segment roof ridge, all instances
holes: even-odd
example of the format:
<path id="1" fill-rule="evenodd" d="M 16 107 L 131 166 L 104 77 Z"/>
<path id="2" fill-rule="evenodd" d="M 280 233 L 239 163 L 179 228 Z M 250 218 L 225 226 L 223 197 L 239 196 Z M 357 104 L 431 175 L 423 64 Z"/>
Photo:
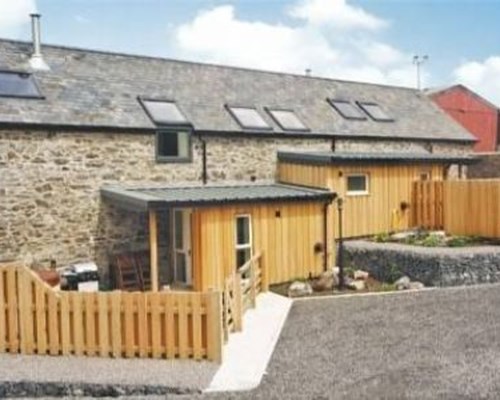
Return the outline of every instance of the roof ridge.
<path id="1" fill-rule="evenodd" d="M 289 72 L 282 72 L 255 68 L 227 65 L 215 63 L 176 59 L 167 57 L 137 54 L 124 52 L 96 49 L 86 48 L 75 46 L 52 44 L 42 44 L 42 48 L 52 48 L 56 49 L 92 53 L 102 55 L 128 57 L 138 59 L 147 59 L 175 63 L 185 64 L 242 71 L 292 77 L 314 80 L 321 80 L 331 82 L 336 82 L 359 85 L 366 85 L 400 90 L 411 91 L 417 93 L 421 92 L 414 88 L 406 86 L 399 86 L 387 84 L 366 82 L 320 76 L 309 76 L 297 73 Z M 0 37 L 0 43 L 3 42 L 27 45 L 31 45 L 31 41 L 3 38 Z"/>

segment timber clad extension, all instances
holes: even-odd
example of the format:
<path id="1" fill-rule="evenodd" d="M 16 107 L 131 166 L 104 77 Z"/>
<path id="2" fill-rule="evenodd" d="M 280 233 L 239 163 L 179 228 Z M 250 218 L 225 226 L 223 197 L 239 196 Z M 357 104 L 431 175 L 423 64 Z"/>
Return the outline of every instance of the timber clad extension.
<path id="1" fill-rule="evenodd" d="M 433 180 L 452 176 L 456 165 L 469 162 L 464 156 L 476 140 L 421 92 L 412 89 L 105 52 L 54 46 L 42 46 L 43 57 L 50 69 L 42 71 L 29 68 L 30 43 L 0 39 L 0 78 L 34 82 L 40 96 L 14 96 L 0 86 L 0 261 L 19 260 L 32 265 L 65 264 L 94 259 L 105 276 L 116 253 L 150 250 L 151 273 L 161 277 L 152 283 L 154 289 L 177 284 L 198 289 L 221 288 L 226 277 L 251 256 L 260 253 L 268 284 L 317 274 L 334 263 L 334 192 L 346 198 L 347 232 L 351 235 L 376 233 L 409 226 L 408 216 L 398 212 L 402 202 L 408 202 L 410 182 L 425 176 Z M 338 160 L 338 165 L 298 163 L 276 157 L 291 152 L 308 154 L 349 152 L 351 158 L 364 157 L 362 161 Z M 160 199 L 148 192 L 136 197 L 129 191 L 117 202 L 120 193 L 106 190 L 133 186 L 142 191 L 156 187 L 167 190 Z M 402 161 L 404 154 L 417 153 L 428 162 Z M 390 154 L 382 162 L 362 155 L 367 152 Z M 174 201 L 166 197 L 182 194 L 175 188 L 193 186 Z M 276 178 L 289 185 L 275 185 Z M 166 207 L 155 208 L 157 200 Z"/>

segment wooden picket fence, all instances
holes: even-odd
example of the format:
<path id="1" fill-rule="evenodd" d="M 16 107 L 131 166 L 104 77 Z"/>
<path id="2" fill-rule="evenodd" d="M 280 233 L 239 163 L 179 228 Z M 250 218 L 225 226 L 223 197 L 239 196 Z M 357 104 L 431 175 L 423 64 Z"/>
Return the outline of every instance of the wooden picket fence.
<path id="1" fill-rule="evenodd" d="M 246 263 L 225 280 L 225 286 L 223 294 L 223 328 L 225 341 L 231 332 L 237 332 L 243 330 L 243 315 L 249 309 L 256 307 L 256 299 L 259 293 L 263 292 L 268 290 L 266 275 L 266 271 L 263 264 L 262 251 L 254 256 Z"/>
<path id="2" fill-rule="evenodd" d="M 55 291 L 47 285 L 30 269 L 17 265 L 0 265 L 0 352 L 31 354 L 78 355 L 107 357 L 180 358 L 207 359 L 220 362 L 222 355 L 222 343 L 223 337 L 221 315 L 221 292 L 124 292 L 119 291 L 90 293 Z"/>
<path id="3" fill-rule="evenodd" d="M 411 210 L 412 212 L 412 225 L 427 229 L 442 229 L 444 225 L 443 186 L 443 181 L 417 181 L 413 183 Z"/>
<path id="4" fill-rule="evenodd" d="M 421 182 L 415 182 L 413 188 L 413 225 L 430 229 L 443 229 L 447 232 L 454 235 L 478 236 L 490 238 L 500 238 L 500 179 L 490 180 L 468 180 Z"/>

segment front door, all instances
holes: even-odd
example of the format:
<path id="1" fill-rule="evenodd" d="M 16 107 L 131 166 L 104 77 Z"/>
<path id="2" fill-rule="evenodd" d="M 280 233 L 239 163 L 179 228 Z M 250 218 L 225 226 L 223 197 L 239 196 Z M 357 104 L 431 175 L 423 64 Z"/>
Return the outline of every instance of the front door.
<path id="1" fill-rule="evenodd" d="M 192 284 L 191 259 L 191 210 L 187 209 L 173 209 L 173 230 L 174 266 L 174 280 L 177 282 L 181 282 L 189 285 Z"/>

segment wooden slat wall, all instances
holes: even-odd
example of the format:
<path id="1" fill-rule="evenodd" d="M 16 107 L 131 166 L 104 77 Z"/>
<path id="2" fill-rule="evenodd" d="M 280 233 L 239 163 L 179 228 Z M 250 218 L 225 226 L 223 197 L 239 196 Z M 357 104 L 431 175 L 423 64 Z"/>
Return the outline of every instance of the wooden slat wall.
<path id="1" fill-rule="evenodd" d="M 23 266 L 0 266 L 0 352 L 21 353 L 25 354 L 80 355 L 112 357 L 192 358 L 197 359 L 206 358 L 216 361 L 221 361 L 222 351 L 221 292 L 181 292 L 137 293 L 116 291 L 95 293 L 55 292 L 43 282 L 30 270 Z"/>
<path id="2" fill-rule="evenodd" d="M 252 215 L 253 235 L 253 254 L 263 251 L 262 262 L 270 283 L 284 282 L 297 278 L 306 278 L 309 274 L 318 275 L 323 269 L 323 252 L 315 253 L 314 248 L 315 243 L 323 243 L 323 204 L 315 202 L 301 203 L 252 204 L 245 206 L 233 206 L 200 208 L 193 211 L 193 260 L 194 282 L 196 290 L 206 290 L 210 288 L 223 288 L 225 279 L 234 273 L 236 267 L 235 232 L 235 215 L 248 214 Z"/>
<path id="3" fill-rule="evenodd" d="M 493 238 L 500 238 L 500 180 L 467 180 L 465 181 L 448 181 L 444 182 L 444 226 L 446 231 L 451 234 L 458 235 L 469 235 Z"/>
<path id="4" fill-rule="evenodd" d="M 391 231 L 407 229 L 412 226 L 411 216 L 412 198 L 412 183 L 420 178 L 421 173 L 430 172 L 432 180 L 443 180 L 444 167 L 440 165 L 375 165 L 337 166 L 323 166 L 287 163 L 280 163 L 278 167 L 278 178 L 280 182 L 327 188 L 335 192 L 344 199 L 344 237 L 351 237 L 366 236 Z M 367 173 L 369 177 L 369 195 L 363 196 L 346 196 L 346 176 L 351 173 Z M 333 224 L 334 236 L 338 237 L 337 214 L 335 210 Z M 405 212 L 399 211 L 401 202 L 407 202 L 411 208 Z"/>

